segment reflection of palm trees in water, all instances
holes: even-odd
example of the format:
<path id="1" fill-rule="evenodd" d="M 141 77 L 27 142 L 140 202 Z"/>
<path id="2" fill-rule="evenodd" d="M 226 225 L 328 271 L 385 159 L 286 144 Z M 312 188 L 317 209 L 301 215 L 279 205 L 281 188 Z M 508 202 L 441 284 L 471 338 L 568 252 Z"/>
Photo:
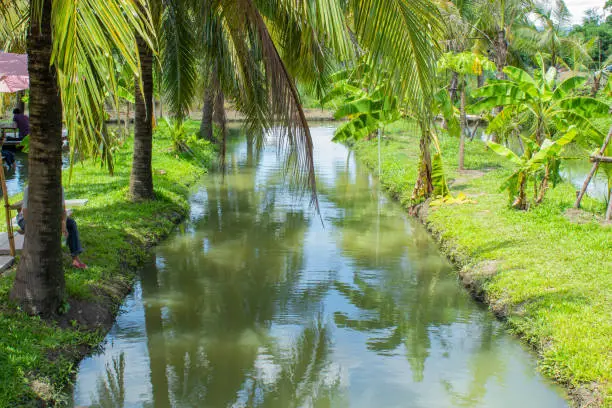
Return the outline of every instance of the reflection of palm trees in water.
<path id="1" fill-rule="evenodd" d="M 335 289 L 360 310 L 355 315 L 337 311 L 334 316 L 337 327 L 372 333 L 367 345 L 369 349 L 378 353 L 393 355 L 402 347 L 410 364 L 415 382 L 423 381 L 426 361 L 430 353 L 432 338 L 437 335 L 443 347 L 451 348 L 445 339 L 444 329 L 433 335 L 432 328 L 449 327 L 456 323 L 467 324 L 462 319 L 470 308 L 470 299 L 456 287 L 456 283 L 449 266 L 439 255 L 436 248 L 425 233 L 416 228 L 410 236 L 406 232 L 407 226 L 398 223 L 399 215 L 388 206 L 379 207 L 379 202 L 368 175 L 357 172 L 355 181 L 351 182 L 348 168 L 336 168 L 335 185 L 322 187 L 326 197 L 342 210 L 334 223 L 338 235 L 337 240 L 344 255 L 351 260 L 354 270 L 352 282 L 335 281 Z M 496 352 L 489 352 L 498 334 L 494 328 L 495 322 L 486 316 L 483 323 L 479 321 L 470 329 L 480 335 L 480 345 L 471 361 L 470 369 L 473 373 L 473 380 L 467 395 L 456 392 L 450 383 L 443 383 L 455 402 L 469 401 L 473 404 L 482 399 L 486 391 L 485 385 L 491 376 L 498 376 L 503 370 L 503 363 L 498 359 L 485 364 L 477 359 L 497 357 Z"/>
<path id="2" fill-rule="evenodd" d="M 255 189 L 255 170 L 246 170 L 234 173 L 235 167 L 229 170 L 222 183 L 207 188 L 207 213 L 195 226 L 192 233 L 176 239 L 158 250 L 160 262 L 172 265 L 171 270 L 155 269 L 143 278 L 143 293 L 150 350 L 151 378 L 156 407 L 170 406 L 170 400 L 180 406 L 228 406 L 235 402 L 238 396 L 255 390 L 260 399 L 256 405 L 268 406 L 303 397 L 300 393 L 305 387 L 330 388 L 326 382 L 316 381 L 327 358 L 328 332 L 324 325 L 308 326 L 308 316 L 315 316 L 320 308 L 318 304 L 327 288 L 320 285 L 306 289 L 298 288 L 303 266 L 303 243 L 308 221 L 302 211 L 289 211 L 277 208 L 277 203 L 284 199 L 283 188 L 268 185 L 264 191 Z M 306 324 L 289 359 L 278 354 L 283 350 L 268 333 L 273 321 L 279 321 L 278 315 L 295 317 L 290 323 Z M 256 366 L 263 356 L 270 354 L 271 365 L 279 370 L 273 386 L 258 378 Z M 255 155 L 247 151 L 247 161 L 254 160 Z M 306 369 L 301 378 L 295 376 L 297 371 Z"/>
<path id="3" fill-rule="evenodd" d="M 97 389 L 96 396 L 92 396 L 92 403 L 90 408 L 120 408 L 124 406 L 125 402 L 125 383 L 124 379 L 125 369 L 125 357 L 123 351 L 119 356 L 113 359 L 112 365 L 107 364 L 105 368 L 105 375 L 99 375 L 97 382 Z"/>

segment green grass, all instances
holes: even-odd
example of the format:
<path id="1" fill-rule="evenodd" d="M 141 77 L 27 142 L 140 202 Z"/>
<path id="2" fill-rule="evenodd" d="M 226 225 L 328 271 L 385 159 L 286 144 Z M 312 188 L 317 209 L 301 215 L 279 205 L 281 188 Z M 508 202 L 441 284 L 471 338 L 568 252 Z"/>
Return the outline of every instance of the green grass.
<path id="1" fill-rule="evenodd" d="M 459 174 L 457 168 L 458 140 L 444 136 L 441 141 L 452 194 L 463 192 L 476 203 L 447 205 L 430 210 L 427 219 L 428 226 L 452 258 L 459 264 L 464 280 L 474 282 L 494 311 L 507 319 L 510 328 L 538 351 L 540 370 L 546 375 L 572 388 L 595 389 L 601 406 L 612 406 L 612 227 L 603 225 L 598 221 L 605 210 L 604 203 L 587 198 L 583 206 L 586 212 L 586 223 L 578 224 L 565 217 L 564 212 L 572 207 L 575 197 L 575 188 L 568 183 L 564 183 L 549 191 L 543 204 L 526 212 L 509 209 L 507 193 L 499 192 L 499 186 L 510 173 L 510 167 L 479 141 L 467 142 L 466 168 L 475 171 Z M 381 183 L 406 206 L 410 206 L 410 198 L 415 179 L 418 156 L 418 139 L 405 122 L 392 127 L 387 138 L 382 143 L 382 170 Z M 373 140 L 356 143 L 354 147 L 358 157 L 371 168 L 377 168 L 377 143 Z"/>
<path id="2" fill-rule="evenodd" d="M 153 165 L 156 200 L 148 203 L 134 204 L 127 202 L 127 196 L 131 161 L 132 139 L 128 139 L 115 155 L 116 161 L 115 175 L 111 176 L 97 164 L 90 162 L 76 165 L 70 183 L 66 172 L 64 181 L 66 198 L 88 198 L 88 205 L 74 210 L 73 218 L 77 221 L 85 251 L 81 259 L 90 266 L 85 272 L 68 268 L 70 260 L 66 254 L 66 279 L 67 295 L 74 299 L 94 300 L 100 291 L 108 293 L 110 289 L 118 284 L 126 286 L 132 283 L 136 269 L 146 254 L 146 246 L 156 243 L 171 232 L 179 219 L 187 215 L 189 208 L 187 200 L 190 186 L 204 174 L 216 155 L 212 145 L 191 146 L 200 158 L 174 154 L 171 148 L 171 138 L 162 124 L 154 136 L 154 154 Z M 94 346 L 102 340 L 105 333 L 60 328 L 17 311 L 8 298 L 15 271 L 0 279 L 0 407 L 33 406 L 35 398 L 50 398 L 58 402 L 75 369 L 75 349 L 82 346 Z M 118 308 L 123 296 L 116 296 L 113 300 Z M 189 122 L 188 126 L 192 131 L 197 125 Z"/>

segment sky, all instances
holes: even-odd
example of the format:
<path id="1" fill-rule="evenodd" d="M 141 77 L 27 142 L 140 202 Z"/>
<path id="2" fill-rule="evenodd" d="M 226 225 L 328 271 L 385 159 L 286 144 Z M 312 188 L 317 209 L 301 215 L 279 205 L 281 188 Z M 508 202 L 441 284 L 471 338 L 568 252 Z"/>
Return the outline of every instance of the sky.
<path id="1" fill-rule="evenodd" d="M 597 7 L 602 8 L 605 3 L 605 0 L 565 0 L 566 4 L 568 8 L 572 14 L 572 24 L 581 24 L 584 14 L 584 12 L 588 9 Z"/>

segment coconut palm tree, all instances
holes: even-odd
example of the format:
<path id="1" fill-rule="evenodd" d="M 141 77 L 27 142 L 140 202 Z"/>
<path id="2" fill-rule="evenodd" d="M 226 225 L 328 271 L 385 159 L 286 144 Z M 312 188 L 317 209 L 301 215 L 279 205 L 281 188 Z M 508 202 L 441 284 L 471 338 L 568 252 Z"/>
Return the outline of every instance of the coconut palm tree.
<path id="1" fill-rule="evenodd" d="M 394 79 L 389 90 L 398 96 L 400 103 L 411 105 L 411 111 L 430 122 L 428 107 L 433 95 L 432 82 L 438 49 L 436 41 L 442 34 L 441 16 L 430 0 L 356 0 L 348 2 L 318 0 L 304 3 L 304 7 L 296 7 L 292 1 L 252 0 L 216 0 L 208 2 L 195 2 L 202 7 L 194 7 L 190 16 L 195 16 L 196 26 L 204 29 L 197 35 L 203 48 L 201 61 L 205 79 L 215 66 L 220 90 L 235 103 L 236 108 L 247 116 L 247 124 L 261 136 L 273 129 L 279 133 L 281 143 L 290 149 L 297 165 L 295 175 L 314 192 L 315 188 L 310 134 L 295 82 L 308 83 L 317 93 L 326 87 L 328 75 L 335 70 L 333 60 L 351 64 L 355 49 L 351 34 L 368 62 L 380 68 L 368 74 L 367 79 L 373 84 L 383 80 L 383 72 Z M 191 105 L 198 77 L 189 64 L 176 65 L 182 59 L 170 58 L 165 66 L 166 98 L 175 116 L 182 117 Z M 170 36 L 181 35 L 180 29 L 163 32 L 169 37 L 164 43 L 169 44 Z M 205 120 L 210 121 L 210 104 L 205 104 Z M 197 47 L 184 47 L 185 52 L 198 52 Z M 211 127 L 206 122 L 203 126 L 209 136 Z M 189 70 L 189 75 L 182 75 L 183 70 Z M 429 141 L 422 146 L 429 149 Z"/>
<path id="2" fill-rule="evenodd" d="M 479 2 L 477 14 L 480 18 L 475 25 L 480 28 L 480 33 L 484 34 L 486 39 L 491 45 L 493 49 L 494 61 L 497 67 L 497 79 L 505 79 L 504 69 L 508 64 L 509 53 L 516 37 L 516 30 L 529 24 L 527 17 L 533 8 L 533 0 L 484 0 Z"/>
<path id="3" fill-rule="evenodd" d="M 116 85 L 113 80 L 114 60 L 108 51 L 116 48 L 134 70 L 138 67 L 133 30 L 125 27 L 135 27 L 143 36 L 147 36 L 143 14 L 136 9 L 137 0 L 84 0 L 72 2 L 56 2 L 52 0 L 31 0 L 27 2 L 0 2 L 0 14 L 5 15 L 20 7 L 26 18 L 20 19 L 15 31 L 20 33 L 27 24 L 28 37 L 27 46 L 30 81 L 30 107 L 29 194 L 26 235 L 23 255 L 19 264 L 11 297 L 28 312 L 48 316 L 56 312 L 64 297 L 64 278 L 62 265 L 61 234 L 62 229 L 61 154 L 62 112 L 70 135 L 72 148 L 108 159 L 108 149 L 99 149 L 99 145 L 108 146 L 104 131 L 104 103 L 109 91 Z"/>

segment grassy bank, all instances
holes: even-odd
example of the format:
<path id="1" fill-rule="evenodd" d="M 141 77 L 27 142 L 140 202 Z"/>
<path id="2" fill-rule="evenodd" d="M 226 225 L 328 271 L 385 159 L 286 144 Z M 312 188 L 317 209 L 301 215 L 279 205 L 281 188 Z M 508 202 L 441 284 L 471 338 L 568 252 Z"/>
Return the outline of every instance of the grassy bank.
<path id="1" fill-rule="evenodd" d="M 8 300 L 15 270 L 0 278 L 0 407 L 29 406 L 38 400 L 62 401 L 64 388 L 69 384 L 79 359 L 89 350 L 103 339 L 125 295 L 131 287 L 137 267 L 146 255 L 146 248 L 168 235 L 189 210 L 188 200 L 189 186 L 198 180 L 216 155 L 211 145 L 191 146 L 199 158 L 186 155 L 178 155 L 172 151 L 172 140 L 165 126 L 160 126 L 154 138 L 153 172 L 157 199 L 153 202 L 138 204 L 128 203 L 127 197 L 131 159 L 132 142 L 129 138 L 115 155 L 116 161 L 115 175 L 111 176 L 97 164 L 91 162 L 75 165 L 70 183 L 66 172 L 64 181 L 66 198 L 88 198 L 87 206 L 75 209 L 73 217 L 78 223 L 85 252 L 81 258 L 90 268 L 84 271 L 69 268 L 70 260 L 66 252 L 65 259 L 68 302 L 65 314 L 58 324 L 50 324 L 19 312 Z M 195 129 L 195 124 L 188 124 L 190 128 Z"/>
<path id="2" fill-rule="evenodd" d="M 606 206 L 602 202 L 586 199 L 583 204 L 584 210 L 578 214 L 571 212 L 576 188 L 565 182 L 549 192 L 543 204 L 525 213 L 509 209 L 507 193 L 501 193 L 498 188 L 510 173 L 510 168 L 480 141 L 466 143 L 466 172 L 457 172 L 458 140 L 445 137 L 441 140 L 452 194 L 462 192 L 475 202 L 428 208 L 424 220 L 443 248 L 459 267 L 462 280 L 476 295 L 486 301 L 494 312 L 505 319 L 512 330 L 538 351 L 540 370 L 547 376 L 567 386 L 576 405 L 612 407 L 612 237 L 612 227 L 599 223 Z M 415 179 L 418 156 L 418 139 L 405 123 L 393 127 L 382 144 L 382 167 L 381 184 L 406 206 L 410 206 L 410 198 Z M 354 146 L 357 156 L 372 169 L 378 168 L 377 140 L 359 142 Z"/>

